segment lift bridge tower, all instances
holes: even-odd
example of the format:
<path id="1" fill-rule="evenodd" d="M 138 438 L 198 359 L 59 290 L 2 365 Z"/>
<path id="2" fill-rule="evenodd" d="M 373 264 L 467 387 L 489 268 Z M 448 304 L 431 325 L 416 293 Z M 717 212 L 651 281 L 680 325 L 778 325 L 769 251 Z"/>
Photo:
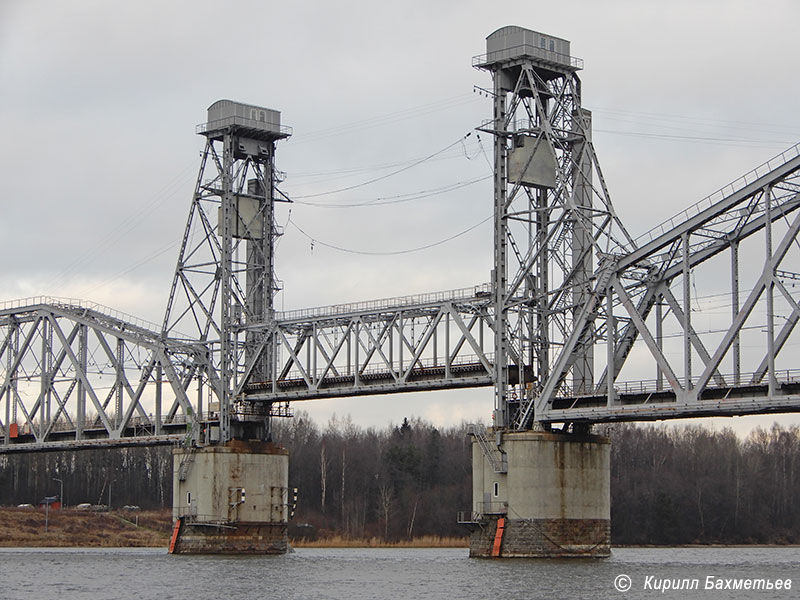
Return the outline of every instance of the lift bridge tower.
<path id="1" fill-rule="evenodd" d="M 571 56 L 569 41 L 517 26 L 501 27 L 487 38 L 485 54 L 474 58 L 473 65 L 492 74 L 493 118 L 480 128 L 494 137 L 494 269 L 492 275 L 495 347 L 495 396 L 493 442 L 476 432 L 473 457 L 473 499 L 483 525 L 472 533 L 471 554 L 489 557 L 503 545 L 505 556 L 608 555 L 610 540 L 610 509 L 608 501 L 608 441 L 589 434 L 588 426 L 575 425 L 556 434 L 546 424 L 533 426 L 528 409 L 540 397 L 558 352 L 574 328 L 577 316 L 588 303 L 596 268 L 610 250 L 631 247 L 631 239 L 615 215 L 592 144 L 590 112 L 581 105 L 581 60 Z M 589 326 L 571 355 L 570 384 L 577 394 L 587 393 L 594 388 L 594 329 Z"/>
<path id="2" fill-rule="evenodd" d="M 797 274 L 779 266 L 795 260 L 800 215 L 789 216 L 800 207 L 800 149 L 792 148 L 633 240 L 616 217 L 592 143 L 590 113 L 581 106 L 580 59 L 572 58 L 568 41 L 518 27 L 503 27 L 487 37 L 486 53 L 474 59 L 474 66 L 492 74 L 493 118 L 481 128 L 494 136 L 494 240 L 493 305 L 495 412 L 492 430 L 473 428 L 473 513 L 462 519 L 473 527 L 469 550 L 473 556 L 607 556 L 610 551 L 610 460 L 608 439 L 591 433 L 592 424 L 604 422 L 797 411 L 798 386 L 792 375 L 776 366 L 780 352 L 800 318 L 800 305 L 789 289 Z M 705 337 L 692 322 L 699 297 L 694 274 L 700 267 L 717 286 L 730 271 L 731 322 L 720 319 Z M 655 367 L 655 380 L 616 381 L 627 362 L 634 371 L 641 358 Z M 755 278 L 743 303 L 739 298 L 743 272 Z M 739 267 L 740 244 L 748 244 L 747 270 Z M 753 372 L 742 371 L 746 353 Z"/>
<path id="3" fill-rule="evenodd" d="M 493 75 L 493 118 L 480 128 L 494 136 L 494 269 L 492 274 L 494 308 L 498 324 L 495 330 L 496 381 L 494 426 L 501 428 L 518 426 L 527 402 L 540 395 L 542 382 L 547 379 L 557 349 L 570 332 L 574 316 L 587 301 L 597 260 L 611 249 L 630 246 L 630 238 L 614 213 L 591 141 L 591 112 L 581 107 L 581 84 L 578 74 L 583 61 L 571 56 L 569 41 L 515 26 L 501 28 L 487 38 L 487 54 L 475 57 L 473 65 Z M 593 388 L 593 348 L 588 337 L 575 351 L 571 382 L 576 390 L 587 391 Z"/>
<path id="4" fill-rule="evenodd" d="M 200 552 L 266 553 L 286 551 L 288 454 L 268 441 L 272 403 L 244 403 L 241 390 L 247 379 L 266 380 L 271 379 L 271 345 L 265 343 L 274 322 L 273 300 L 279 285 L 274 274 L 274 248 L 279 232 L 273 215 L 276 191 L 275 145 L 290 135 L 290 129 L 281 125 L 279 111 L 220 99 L 209 107 L 207 122 L 197 127 L 206 142 L 163 324 L 163 338 L 197 340 L 206 347 L 205 386 L 200 385 L 199 396 L 206 390 L 208 398 L 198 398 L 201 428 L 191 432 L 186 444 L 175 450 L 173 506 L 176 523 L 172 551 L 185 553 Z"/>

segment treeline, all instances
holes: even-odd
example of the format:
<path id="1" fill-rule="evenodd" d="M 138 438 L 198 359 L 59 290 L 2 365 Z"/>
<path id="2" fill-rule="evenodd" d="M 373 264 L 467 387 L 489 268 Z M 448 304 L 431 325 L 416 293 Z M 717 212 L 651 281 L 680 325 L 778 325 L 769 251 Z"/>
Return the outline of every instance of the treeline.
<path id="1" fill-rule="evenodd" d="M 678 427 L 619 425 L 612 431 L 612 539 L 615 544 L 655 544 L 662 545 L 696 543 L 744 544 L 751 543 L 800 543 L 800 429 L 796 426 L 785 428 L 775 424 L 770 430 L 756 429 L 743 440 L 728 428 L 718 432 L 699 426 Z"/>
<path id="2" fill-rule="evenodd" d="M 469 510 L 471 503 L 471 451 L 465 425 L 444 429 L 437 428 L 421 419 L 404 420 L 402 424 L 382 430 L 363 429 L 353 424 L 350 418 L 331 420 L 323 429 L 302 413 L 291 420 L 279 421 L 274 431 L 275 441 L 288 448 L 290 456 L 289 478 L 291 486 L 300 489 L 296 519 L 313 525 L 320 535 L 333 534 L 357 537 L 380 537 L 391 540 L 405 539 L 423 535 L 462 536 L 467 533 L 456 521 L 456 511 Z"/>
<path id="3" fill-rule="evenodd" d="M 800 428 L 775 425 L 769 430 L 757 429 L 744 439 L 728 428 L 718 432 L 702 426 L 649 426 L 622 424 L 608 428 L 612 441 L 611 471 L 612 543 L 669 545 L 693 543 L 743 544 L 752 543 L 800 543 Z M 471 510 L 471 458 L 466 426 L 440 430 L 418 419 L 381 431 L 359 429 L 349 421 L 332 421 L 323 430 L 302 415 L 278 429 L 278 438 L 290 451 L 290 483 L 301 490 L 297 518 L 327 531 L 355 536 L 384 535 L 391 539 L 422 535 L 463 535 L 465 531 L 454 524 L 457 510 Z"/>
<path id="4" fill-rule="evenodd" d="M 714 431 L 701 426 L 645 426 L 624 424 L 610 428 L 611 448 L 612 539 L 614 544 L 759 543 L 800 543 L 800 428 L 774 425 L 770 430 L 757 429 L 743 439 L 730 430 Z M 420 419 L 404 420 L 401 424 L 381 429 L 356 427 L 349 418 L 333 419 L 321 427 L 301 412 L 294 418 L 275 422 L 274 439 L 290 451 L 290 486 L 300 489 L 294 522 L 311 524 L 317 534 L 403 539 L 425 535 L 452 536 L 467 533 L 456 522 L 456 511 L 471 509 L 471 450 L 465 425 L 440 429 Z M 55 478 L 63 479 L 66 502 L 107 503 L 110 486 L 115 508 L 129 503 L 146 509 L 171 506 L 172 461 L 169 447 L 0 455 L 0 504 L 34 503 L 60 490 Z"/>
<path id="5" fill-rule="evenodd" d="M 68 451 L 0 454 L 0 506 L 15 506 L 22 503 L 39 504 L 45 497 L 60 495 L 63 486 L 64 502 L 70 505 L 85 503 L 98 505 L 110 503 L 117 508 L 127 505 L 135 505 L 145 510 L 170 507 L 172 503 L 172 460 L 170 446 L 111 449 L 72 450 Z"/>

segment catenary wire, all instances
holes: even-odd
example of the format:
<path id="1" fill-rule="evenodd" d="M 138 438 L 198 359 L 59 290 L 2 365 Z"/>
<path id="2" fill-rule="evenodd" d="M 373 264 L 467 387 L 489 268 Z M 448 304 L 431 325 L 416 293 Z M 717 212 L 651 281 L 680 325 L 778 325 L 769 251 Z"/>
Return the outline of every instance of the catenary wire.
<path id="1" fill-rule="evenodd" d="M 318 197 L 353 190 L 388 178 L 408 170 L 425 162 L 448 150 L 470 136 L 472 132 L 467 133 L 456 141 L 433 153 L 399 169 L 375 178 L 356 184 L 339 189 L 297 196 L 293 199 L 301 199 Z"/>
<path id="2" fill-rule="evenodd" d="M 456 234 L 435 242 L 413 248 L 396 251 L 363 251 L 346 248 L 325 242 L 312 236 L 305 231 L 290 218 L 288 222 L 292 224 L 299 232 L 313 243 L 335 250 L 352 254 L 374 256 L 390 256 L 407 254 L 432 248 L 454 240 L 476 229 L 494 217 L 491 215 L 472 226 Z"/>

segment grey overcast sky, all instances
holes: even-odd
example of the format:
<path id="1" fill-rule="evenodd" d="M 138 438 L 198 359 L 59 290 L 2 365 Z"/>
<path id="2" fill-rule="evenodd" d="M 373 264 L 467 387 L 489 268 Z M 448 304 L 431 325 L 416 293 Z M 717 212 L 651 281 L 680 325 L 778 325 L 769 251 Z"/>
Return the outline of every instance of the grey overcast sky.
<path id="1" fill-rule="evenodd" d="M 436 1 L 371 2 L 171 1 L 1 0 L 0 5 L 0 170 L 3 190 L 0 301 L 43 294 L 89 300 L 160 322 L 197 173 L 203 139 L 194 133 L 211 103 L 223 97 L 277 109 L 295 134 L 278 146 L 278 167 L 287 174 L 281 189 L 299 202 L 277 212 L 286 229 L 278 248 L 277 271 L 284 284 L 277 307 L 288 309 L 464 287 L 489 280 L 492 226 L 487 222 L 452 241 L 423 251 L 391 256 L 376 255 L 427 246 L 473 227 L 491 215 L 488 139 L 457 142 L 490 115 L 490 102 L 472 89 L 490 86 L 489 75 L 471 68 L 471 57 L 485 52 L 485 36 L 503 25 L 518 25 L 571 40 L 573 55 L 583 58 L 584 105 L 594 112 L 595 145 L 618 212 L 633 234 L 645 230 L 800 140 L 798 59 L 800 4 L 793 0 L 722 0 Z M 488 419 L 493 402 L 488 390 L 371 399 L 322 401 L 301 406 L 323 422 L 331 413 L 351 414 L 356 424 L 380 426 L 414 414 L 444 425 L 464 419 Z M 452 145 L 449 150 L 378 183 L 339 193 L 328 193 L 379 177 Z M 773 421 L 771 417 L 736 420 L 741 428 Z M 360 252 L 341 252 L 324 244 Z"/>

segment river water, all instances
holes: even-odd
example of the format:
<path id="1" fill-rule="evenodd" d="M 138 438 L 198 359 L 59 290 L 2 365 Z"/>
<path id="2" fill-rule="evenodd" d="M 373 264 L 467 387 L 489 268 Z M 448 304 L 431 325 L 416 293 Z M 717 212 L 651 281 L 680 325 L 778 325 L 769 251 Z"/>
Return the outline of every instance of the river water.
<path id="1" fill-rule="evenodd" d="M 299 549 L 285 556 L 261 557 L 175 556 L 158 549 L 0 549 L 0 598 L 7 600 L 138 599 L 142 600 L 359 599 L 514 599 L 555 598 L 600 600 L 604 598 L 800 598 L 800 548 L 628 548 L 616 549 L 609 560 L 506 560 L 468 559 L 467 549 Z M 710 578 L 711 586 L 740 585 L 742 589 L 705 589 Z M 773 589 L 744 590 L 746 584 Z M 689 589 L 663 591 L 664 587 L 689 587 Z M 778 584 L 784 588 L 788 579 L 792 589 L 775 589 Z"/>

